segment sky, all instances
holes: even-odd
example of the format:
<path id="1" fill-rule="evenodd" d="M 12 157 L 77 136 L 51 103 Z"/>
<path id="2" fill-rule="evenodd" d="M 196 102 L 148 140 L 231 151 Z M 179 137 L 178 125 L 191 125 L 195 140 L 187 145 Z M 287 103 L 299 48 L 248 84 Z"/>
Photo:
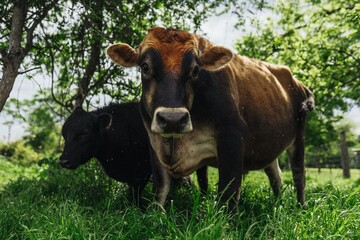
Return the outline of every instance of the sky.
<path id="1" fill-rule="evenodd" d="M 201 28 L 202 32 L 205 33 L 207 38 L 215 44 L 227 47 L 235 52 L 234 45 L 236 41 L 242 34 L 239 30 L 235 30 L 233 26 L 236 22 L 237 18 L 235 14 L 229 13 L 224 15 L 211 17 Z M 18 76 L 13 89 L 10 95 L 10 98 L 16 98 L 20 100 L 31 99 L 33 95 L 42 89 L 50 87 L 49 85 L 50 81 L 46 76 L 39 76 L 34 80 L 30 80 L 23 76 Z M 10 129 L 3 123 L 11 119 L 2 112 L 0 114 L 0 142 L 6 142 L 21 138 L 25 134 L 25 125 L 13 124 Z M 346 117 L 351 119 L 357 127 L 354 131 L 356 134 L 360 134 L 360 108 L 354 107 L 350 112 L 346 114 Z M 258 18 L 266 18 L 266 13 L 258 13 Z"/>

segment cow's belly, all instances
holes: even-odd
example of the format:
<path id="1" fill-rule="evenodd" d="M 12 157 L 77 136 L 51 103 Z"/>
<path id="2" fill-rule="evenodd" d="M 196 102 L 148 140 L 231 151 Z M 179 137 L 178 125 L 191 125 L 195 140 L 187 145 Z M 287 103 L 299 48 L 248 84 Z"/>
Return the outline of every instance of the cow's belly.
<path id="1" fill-rule="evenodd" d="M 205 165 L 216 166 L 217 147 L 215 138 L 212 130 L 208 128 L 202 129 L 185 134 L 182 138 L 178 139 L 174 139 L 173 146 L 173 151 L 171 150 L 169 151 L 173 153 L 173 160 L 169 162 L 168 157 L 163 154 L 159 154 L 163 157 L 160 160 L 163 166 L 167 169 L 170 174 L 175 177 L 186 176 L 197 170 L 199 168 Z"/>
<path id="2" fill-rule="evenodd" d="M 296 136 L 294 128 L 290 127 L 286 128 L 287 131 L 275 131 L 270 132 L 265 130 L 260 132 L 256 135 L 250 132 L 245 142 L 244 157 L 244 168 L 246 171 L 263 169 L 276 159 L 282 152 L 292 145 L 294 141 Z M 268 141 L 264 141 L 264 139 L 268 139 Z"/>

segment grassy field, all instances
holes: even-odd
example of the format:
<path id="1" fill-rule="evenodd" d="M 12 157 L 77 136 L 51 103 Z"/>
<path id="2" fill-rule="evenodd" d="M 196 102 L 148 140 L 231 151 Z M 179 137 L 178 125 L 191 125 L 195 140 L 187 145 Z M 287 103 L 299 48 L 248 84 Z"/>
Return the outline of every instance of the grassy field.
<path id="1" fill-rule="evenodd" d="M 305 210 L 297 206 L 290 172 L 284 172 L 284 183 L 282 196 L 279 200 L 274 198 L 264 173 L 259 171 L 250 173 L 244 180 L 238 214 L 230 216 L 219 203 L 218 205 L 216 190 L 216 171 L 211 170 L 211 189 L 207 198 L 201 198 L 198 190 L 187 186 L 180 186 L 171 192 L 165 207 L 168 214 L 160 214 L 156 205 L 151 203 L 152 195 L 150 194 L 151 184 L 149 184 L 144 197 L 148 199 L 147 208 L 144 213 L 126 202 L 126 187 L 107 178 L 95 162 L 74 171 L 62 170 L 54 159 L 43 160 L 41 166 L 23 167 L 12 164 L 0 158 L 0 239 L 166 239 L 360 239 L 360 170 L 352 170 L 352 179 L 343 179 L 341 170 L 334 170 L 323 169 L 320 174 L 314 169 L 307 169 L 307 182 L 306 195 L 308 208 Z"/>

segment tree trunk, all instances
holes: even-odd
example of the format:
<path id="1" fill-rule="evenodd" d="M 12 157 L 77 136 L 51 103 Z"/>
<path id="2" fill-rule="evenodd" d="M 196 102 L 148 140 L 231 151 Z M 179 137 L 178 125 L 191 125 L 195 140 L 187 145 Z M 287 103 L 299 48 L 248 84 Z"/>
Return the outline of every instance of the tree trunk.
<path id="1" fill-rule="evenodd" d="M 343 172 L 343 176 L 346 178 L 350 178 L 350 164 L 348 152 L 348 147 L 346 141 L 346 136 L 345 131 L 341 131 L 340 134 L 341 156 Z"/>
<path id="2" fill-rule="evenodd" d="M 103 30 L 103 11 L 104 1 L 100 0 L 94 2 L 94 6 L 88 5 L 94 8 L 94 14 L 91 15 L 93 24 L 94 25 L 93 36 L 95 38 L 91 46 L 90 59 L 89 57 L 88 63 L 85 69 L 85 73 L 81 79 L 79 84 L 73 107 L 73 110 L 77 108 L 77 107 L 81 107 L 83 103 L 89 92 L 89 87 L 97 67 L 100 63 L 100 59 L 102 44 L 101 34 Z"/>
<path id="3" fill-rule="evenodd" d="M 27 19 L 28 8 L 31 8 L 31 1 L 19 0 L 14 0 L 13 3 L 14 4 L 13 8 L 10 33 L 9 38 L 9 45 L 8 50 L 4 48 L 0 48 L 1 60 L 3 64 L 3 73 L 0 82 L 0 112 L 1 112 L 9 96 L 14 84 L 15 80 L 19 73 L 18 72 L 21 64 L 25 57 L 33 47 L 33 42 L 34 32 L 36 28 L 47 15 L 50 10 L 57 4 L 58 0 L 48 1 L 44 1 L 44 6 L 33 14 L 30 18 Z M 26 21 L 32 23 L 26 28 Z M 22 46 L 22 42 L 25 42 L 25 47 Z"/>
<path id="4" fill-rule="evenodd" d="M 3 64 L 3 73 L 2 78 L 0 82 L 0 112 L 1 112 L 9 96 L 14 84 L 16 78 L 18 74 L 18 69 L 26 54 L 21 46 L 22 36 L 24 29 L 25 21 L 27 14 L 27 1 L 15 1 L 14 5 L 12 18 L 11 29 L 9 39 L 9 48 L 8 53 L 5 49 L 1 49 L 2 60 Z"/>

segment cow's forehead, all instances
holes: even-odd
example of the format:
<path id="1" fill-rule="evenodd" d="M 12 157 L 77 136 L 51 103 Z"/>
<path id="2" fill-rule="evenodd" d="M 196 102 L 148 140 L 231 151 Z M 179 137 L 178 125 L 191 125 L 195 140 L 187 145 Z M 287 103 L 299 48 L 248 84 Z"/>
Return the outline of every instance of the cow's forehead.
<path id="1" fill-rule="evenodd" d="M 66 121 L 64 124 L 63 129 L 63 133 L 71 133 L 75 132 L 80 131 L 85 128 L 87 128 L 93 125 L 94 123 L 90 113 L 84 112 L 75 111 Z"/>
<path id="2" fill-rule="evenodd" d="M 197 44 L 196 40 L 193 35 L 187 32 L 179 30 L 159 28 L 150 29 L 139 47 L 140 49 L 140 55 L 144 53 L 149 49 L 153 49 L 157 51 L 160 55 L 163 62 L 164 67 L 168 70 L 174 72 L 178 72 L 181 68 L 181 64 L 183 60 L 185 53 L 189 52 L 193 52 L 196 54 L 197 50 L 196 46 Z"/>

